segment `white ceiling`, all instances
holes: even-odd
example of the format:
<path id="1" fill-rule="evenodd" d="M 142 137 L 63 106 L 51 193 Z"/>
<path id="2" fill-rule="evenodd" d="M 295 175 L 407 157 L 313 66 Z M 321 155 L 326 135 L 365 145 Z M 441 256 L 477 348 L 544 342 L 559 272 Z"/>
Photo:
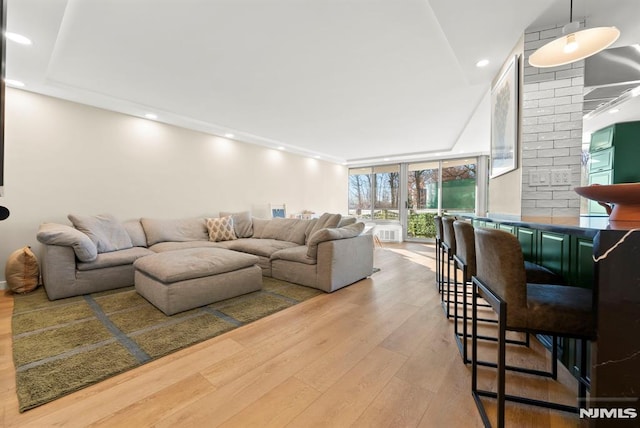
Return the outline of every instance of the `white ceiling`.
<path id="1" fill-rule="evenodd" d="M 426 154 L 451 150 L 490 87 L 491 81 L 527 27 L 568 23 L 569 0 L 114 0 L 8 0 L 7 30 L 30 37 L 34 44 L 26 47 L 7 41 L 6 78 L 24 81 L 24 89 L 138 116 L 155 113 L 160 121 L 220 135 L 233 132 L 237 139 L 271 147 L 283 146 L 291 151 L 336 162 L 347 162 L 398 155 Z M 588 26 L 618 25 L 623 35 L 615 47 L 640 42 L 640 0 L 575 0 L 573 17 L 586 16 Z M 476 68 L 475 63 L 484 57 L 491 61 L 487 68 Z"/>

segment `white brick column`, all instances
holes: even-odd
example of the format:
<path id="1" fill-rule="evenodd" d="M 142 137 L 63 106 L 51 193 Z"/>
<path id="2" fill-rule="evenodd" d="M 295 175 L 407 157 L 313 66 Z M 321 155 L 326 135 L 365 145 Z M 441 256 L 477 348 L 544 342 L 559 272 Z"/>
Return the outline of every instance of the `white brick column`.
<path id="1" fill-rule="evenodd" d="M 555 217 L 578 218 L 580 214 L 580 198 L 572 189 L 580 185 L 581 175 L 582 130 L 584 75 L 584 61 L 552 68 L 536 68 L 528 65 L 528 57 L 538 48 L 562 34 L 562 27 L 547 27 L 527 30 L 524 41 L 523 111 L 521 116 L 522 142 L 522 194 L 521 217 Z"/>

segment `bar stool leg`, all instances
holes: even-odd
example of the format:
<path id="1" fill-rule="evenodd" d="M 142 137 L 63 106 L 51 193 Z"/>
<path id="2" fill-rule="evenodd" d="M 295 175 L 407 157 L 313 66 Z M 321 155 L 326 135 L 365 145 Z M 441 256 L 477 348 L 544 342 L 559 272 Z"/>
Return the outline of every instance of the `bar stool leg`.
<path id="1" fill-rule="evenodd" d="M 552 339 L 552 367 L 551 378 L 555 380 L 557 380 L 558 367 L 558 336 L 553 334 Z"/>
<path id="2" fill-rule="evenodd" d="M 435 276 L 436 284 L 439 288 L 440 280 L 440 241 L 437 237 L 435 241 L 436 258 L 435 256 L 436 264 L 436 272 Z"/>
<path id="3" fill-rule="evenodd" d="M 446 296 L 446 300 L 445 313 L 448 319 L 449 318 L 451 317 L 450 311 L 451 295 L 451 256 L 448 251 L 447 254 L 447 279 Z"/>
<path id="4" fill-rule="evenodd" d="M 499 334 L 498 341 L 499 349 L 497 373 L 497 399 L 498 403 L 497 412 L 497 426 L 500 428 L 504 428 L 505 422 L 505 417 L 506 371 L 506 328 L 506 305 L 502 302 L 500 302 L 498 310 L 499 322 Z"/>
<path id="5" fill-rule="evenodd" d="M 588 341 L 584 339 L 580 340 L 581 345 L 580 368 L 580 372 L 578 380 L 579 392 L 578 390 L 579 398 L 579 408 L 585 408 L 587 403 L 587 390 L 588 386 L 587 373 L 587 349 Z"/>

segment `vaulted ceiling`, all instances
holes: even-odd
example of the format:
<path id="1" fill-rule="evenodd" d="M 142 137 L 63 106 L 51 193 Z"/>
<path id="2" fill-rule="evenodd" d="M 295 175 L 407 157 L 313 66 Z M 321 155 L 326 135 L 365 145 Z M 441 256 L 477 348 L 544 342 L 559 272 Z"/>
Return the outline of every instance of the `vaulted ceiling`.
<path id="1" fill-rule="evenodd" d="M 344 163 L 396 155 L 422 155 L 451 150 L 489 89 L 496 73 L 527 27 L 569 22 L 569 0 L 392 0 L 8 0 L 7 29 L 31 38 L 33 45 L 25 46 L 7 42 L 6 77 L 26 83 L 23 89 L 137 116 L 154 113 L 159 121 L 221 135 L 234 134 L 236 139 Z M 575 0 L 573 17 L 586 17 L 588 26 L 617 25 L 624 33 L 616 46 L 640 42 L 638 0 Z M 475 66 L 481 58 L 491 61 L 484 69 Z"/>

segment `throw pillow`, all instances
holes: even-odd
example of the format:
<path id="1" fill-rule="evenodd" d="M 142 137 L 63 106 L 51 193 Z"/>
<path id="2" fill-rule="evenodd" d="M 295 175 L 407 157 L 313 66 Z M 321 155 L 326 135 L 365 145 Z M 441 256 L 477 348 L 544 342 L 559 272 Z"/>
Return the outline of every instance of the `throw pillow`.
<path id="1" fill-rule="evenodd" d="M 253 234 L 253 227 L 251 213 L 250 211 L 245 211 L 243 212 L 234 213 L 224 212 L 220 212 L 220 217 L 224 217 L 231 216 L 233 220 L 235 235 L 239 238 L 250 238 Z"/>
<path id="2" fill-rule="evenodd" d="M 233 220 L 231 216 L 216 218 L 207 218 L 206 223 L 209 235 L 209 240 L 215 242 L 233 240 L 237 239 L 234 230 Z"/>
<path id="3" fill-rule="evenodd" d="M 84 216 L 69 214 L 68 218 L 75 228 L 85 233 L 96 245 L 98 253 L 105 253 L 133 247 L 132 241 L 123 225 L 113 216 L 108 214 L 104 214 L 92 216 Z"/>
<path id="4" fill-rule="evenodd" d="M 37 259 L 29 247 L 27 246 L 13 252 L 8 258 L 5 269 L 5 276 L 7 284 L 10 290 L 16 293 L 26 293 L 31 291 L 39 285 L 39 277 L 40 273 Z"/>

